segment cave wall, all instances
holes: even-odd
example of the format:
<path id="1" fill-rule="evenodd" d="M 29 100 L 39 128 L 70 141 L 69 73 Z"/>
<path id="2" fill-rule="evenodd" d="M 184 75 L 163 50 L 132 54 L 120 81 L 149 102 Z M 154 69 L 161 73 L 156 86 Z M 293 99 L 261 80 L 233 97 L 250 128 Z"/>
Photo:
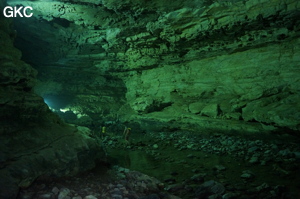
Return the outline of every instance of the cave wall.
<path id="1" fill-rule="evenodd" d="M 155 125 L 168 126 L 175 128 L 188 128 L 247 131 L 299 131 L 299 25 L 299 2 L 294 0 L 201 1 L 194 0 L 186 1 L 139 1 L 129 0 L 120 2 L 114 1 L 99 1 L 80 0 L 69 2 L 25 2 L 36 10 L 31 25 L 27 25 L 25 20 L 16 21 L 16 29 L 22 33 L 17 43 L 19 48 L 28 54 L 24 59 L 36 66 L 37 70 L 41 72 L 49 71 L 49 77 L 43 81 L 58 81 L 64 85 L 63 93 L 69 92 L 74 94 L 77 101 L 69 105 L 75 107 L 84 107 L 82 112 L 91 115 L 101 115 L 103 104 L 99 99 L 103 95 L 95 90 L 97 80 L 85 86 L 80 80 L 67 82 L 60 80 L 73 70 L 81 72 L 92 73 L 96 76 L 119 81 L 107 89 L 106 86 L 98 87 L 111 99 L 105 102 L 112 111 L 107 114 L 118 115 L 123 122 L 139 122 L 146 130 Z M 83 93 L 76 89 L 81 86 L 85 97 L 80 97 Z M 44 64 L 53 69 L 45 69 Z M 92 79 L 83 77 L 83 81 Z M 30 40 L 33 35 L 36 41 Z"/>
<path id="2" fill-rule="evenodd" d="M 91 137 L 89 129 L 65 124 L 58 116 L 54 114 L 44 102 L 43 98 L 37 95 L 33 90 L 36 80 L 37 71 L 28 64 L 21 60 L 22 53 L 14 45 L 14 41 L 17 33 L 13 28 L 13 20 L 5 18 L 1 13 L 0 20 L 0 122 L 0 198 L 7 199 L 12 199 L 17 197 L 20 188 L 26 188 L 39 177 L 58 177 L 77 174 L 79 172 L 85 171 L 94 167 L 97 161 L 103 160 L 105 154 L 99 142 L 95 139 Z M 0 8 L 2 12 L 5 5 L 5 1 L 0 1 Z"/>
<path id="3" fill-rule="evenodd" d="M 135 69 L 128 78 L 127 73 L 124 78 L 128 89 L 126 97 L 128 103 L 139 115 L 130 116 L 132 120 L 147 118 L 155 120 L 197 124 L 201 127 L 231 130 L 261 131 L 287 127 L 294 130 L 299 130 L 299 52 L 299 25 L 296 1 L 287 1 L 279 3 L 275 1 L 249 1 L 245 2 L 226 2 L 220 3 L 216 2 L 204 9 L 182 8 L 159 17 L 157 21 L 147 23 L 146 27 L 148 31 L 125 39 L 132 46 L 124 55 L 130 70 Z M 230 121 L 247 121 L 239 127 Z M 152 45 L 160 39 L 159 46 Z M 211 118 L 219 119 L 210 124 Z"/>
<path id="4" fill-rule="evenodd" d="M 181 121 L 180 117 L 191 117 L 191 121 L 197 122 L 196 116 L 213 118 L 221 120 L 233 120 L 257 122 L 270 126 L 287 127 L 298 131 L 299 126 L 299 57 L 299 39 L 295 39 L 290 41 L 278 44 L 270 44 L 266 46 L 230 54 L 190 61 L 174 66 L 174 64 L 166 64 L 158 68 L 147 70 L 140 73 L 136 73 L 129 78 L 125 77 L 128 90 L 126 95 L 127 101 L 131 107 L 143 117 L 147 115 L 152 118 L 168 117 L 170 120 L 175 119 Z M 154 113 L 159 110 L 161 113 Z"/>

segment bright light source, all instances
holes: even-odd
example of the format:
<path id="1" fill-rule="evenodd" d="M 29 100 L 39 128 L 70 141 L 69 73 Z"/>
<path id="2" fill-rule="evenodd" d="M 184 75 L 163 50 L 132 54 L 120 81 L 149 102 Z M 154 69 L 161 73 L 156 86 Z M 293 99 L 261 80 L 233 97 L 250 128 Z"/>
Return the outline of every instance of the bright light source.
<path id="1" fill-rule="evenodd" d="M 48 100 L 44 99 L 44 101 L 49 107 L 49 103 Z"/>
<path id="2" fill-rule="evenodd" d="M 50 100 L 44 99 L 44 101 L 48 106 L 50 109 L 54 109 L 51 107 L 51 103 Z"/>
<path id="3" fill-rule="evenodd" d="M 60 109 L 60 111 L 64 113 L 71 110 L 67 109 Z"/>

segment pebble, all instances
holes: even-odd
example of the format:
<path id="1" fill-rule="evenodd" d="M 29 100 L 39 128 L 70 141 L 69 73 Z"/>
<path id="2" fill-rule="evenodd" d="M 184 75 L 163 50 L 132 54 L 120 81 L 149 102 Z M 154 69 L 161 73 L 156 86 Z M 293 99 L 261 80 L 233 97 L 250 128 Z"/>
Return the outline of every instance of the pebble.
<path id="1" fill-rule="evenodd" d="M 300 159 L 300 152 L 296 151 L 298 152 L 294 152 L 294 155 L 296 159 Z"/>
<path id="2" fill-rule="evenodd" d="M 218 171 L 222 171 L 227 170 L 225 169 L 227 168 L 222 165 L 216 165 L 213 169 L 217 170 Z"/>
<path id="3" fill-rule="evenodd" d="M 253 164 L 258 162 L 259 160 L 257 156 L 252 156 L 249 161 L 249 163 Z"/>
<path id="4" fill-rule="evenodd" d="M 168 186 L 164 189 L 171 192 L 176 192 L 181 190 L 184 189 L 184 185 L 180 184 L 173 184 Z"/>
<path id="5" fill-rule="evenodd" d="M 72 197 L 72 199 L 82 199 L 82 197 L 80 196 L 74 196 L 76 197 Z"/>
<path id="6" fill-rule="evenodd" d="M 123 196 L 118 194 L 113 194 L 110 196 L 114 199 L 123 199 Z"/>
<path id="7" fill-rule="evenodd" d="M 192 154 L 188 154 L 187 157 L 188 158 L 194 158 L 196 157 Z"/>
<path id="8" fill-rule="evenodd" d="M 89 196 L 85 196 L 84 199 L 98 199 L 98 198 L 92 195 L 87 195 Z"/>
<path id="9" fill-rule="evenodd" d="M 253 152 L 258 150 L 258 148 L 259 147 L 255 146 L 253 147 L 252 147 L 248 149 L 248 153 L 253 153 Z"/>
<path id="10" fill-rule="evenodd" d="M 56 196 L 59 192 L 59 189 L 57 187 L 53 187 L 52 190 L 52 194 L 53 192 Z"/>
<path id="11" fill-rule="evenodd" d="M 164 182 L 171 184 L 177 181 L 173 178 L 168 178 L 170 179 L 165 179 Z"/>
<path id="12" fill-rule="evenodd" d="M 278 153 L 278 155 L 285 157 L 287 157 L 291 155 L 291 151 L 288 149 L 283 149 L 285 150 L 280 150 Z"/>
<path id="13" fill-rule="evenodd" d="M 250 179 L 254 177 L 254 174 L 250 171 L 243 171 L 243 173 L 240 177 L 244 179 Z"/>
<path id="14" fill-rule="evenodd" d="M 278 146 L 275 144 L 271 144 L 270 147 L 272 150 L 276 152 L 278 150 Z"/>
<path id="15" fill-rule="evenodd" d="M 257 191 L 266 190 L 264 189 L 269 189 L 270 187 L 267 183 L 263 183 L 263 184 L 257 187 L 256 188 Z"/>
<path id="16" fill-rule="evenodd" d="M 160 199 L 160 197 L 156 194 L 153 194 L 139 198 L 140 199 Z"/>
<path id="17" fill-rule="evenodd" d="M 122 184 L 117 184 L 116 186 L 119 188 L 124 187 Z"/>
<path id="18" fill-rule="evenodd" d="M 59 193 L 58 198 L 59 199 L 67 199 L 67 197 L 70 192 L 71 191 L 67 188 L 62 188 Z"/>
<path id="19" fill-rule="evenodd" d="M 263 153 L 266 154 L 270 154 L 271 152 L 271 150 L 267 150 Z"/>
<path id="20" fill-rule="evenodd" d="M 260 165 L 265 166 L 266 165 L 266 161 L 264 160 L 262 160 L 260 164 Z"/>
<path id="21" fill-rule="evenodd" d="M 111 189 L 110 193 L 118 195 L 122 194 L 123 193 L 119 190 L 121 189 L 116 188 L 112 190 Z"/>
<path id="22" fill-rule="evenodd" d="M 52 197 L 52 193 L 46 193 L 41 195 L 40 194 L 39 199 L 51 199 Z"/>
<path id="23" fill-rule="evenodd" d="M 222 199 L 233 199 L 237 198 L 238 194 L 229 192 L 229 193 L 224 194 L 222 197 Z"/>
<path id="24" fill-rule="evenodd" d="M 205 174 L 195 174 L 197 175 L 193 175 L 190 179 L 195 182 L 204 182 L 204 178 Z"/>
<path id="25" fill-rule="evenodd" d="M 205 182 L 198 187 L 195 193 L 196 197 L 199 198 L 207 198 L 207 196 L 212 195 L 216 195 L 213 197 L 219 198 L 225 191 L 225 187 L 220 183 L 213 180 L 210 180 Z"/>

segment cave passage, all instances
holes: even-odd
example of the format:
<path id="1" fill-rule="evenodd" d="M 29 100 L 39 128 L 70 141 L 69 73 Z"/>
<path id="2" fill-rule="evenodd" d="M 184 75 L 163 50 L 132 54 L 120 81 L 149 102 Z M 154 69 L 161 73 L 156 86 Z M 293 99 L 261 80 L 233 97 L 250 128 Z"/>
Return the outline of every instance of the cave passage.
<path id="1" fill-rule="evenodd" d="M 292 0 L 279 1 L 235 0 L 218 1 L 206 0 L 151 0 L 128 0 L 120 2 L 116 0 L 28 1 L 0 0 L 1 12 L 7 6 L 33 8 L 31 17 L 0 17 L 0 198 L 7 199 L 158 199 L 189 199 L 193 198 L 252 199 L 289 199 L 300 198 L 300 69 L 300 2 Z"/>

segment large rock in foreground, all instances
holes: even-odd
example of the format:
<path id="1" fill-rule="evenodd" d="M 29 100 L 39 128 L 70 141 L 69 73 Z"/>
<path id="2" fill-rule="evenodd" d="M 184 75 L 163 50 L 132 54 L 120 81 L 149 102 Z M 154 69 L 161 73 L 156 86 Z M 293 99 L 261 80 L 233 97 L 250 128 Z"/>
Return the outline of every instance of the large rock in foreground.
<path id="1" fill-rule="evenodd" d="M 17 135 L 11 138 L 8 135 L 7 137 L 1 136 L 0 148 L 1 146 L 0 159 L 1 166 L 0 169 L 0 198 L 5 199 L 9 199 L 16 198 L 19 188 L 28 187 L 37 177 L 57 177 L 71 175 L 93 168 L 96 161 L 104 157 L 104 153 L 99 143 L 84 132 L 80 131 L 76 128 L 71 126 L 54 126 L 46 128 L 39 127 L 18 132 Z"/>

